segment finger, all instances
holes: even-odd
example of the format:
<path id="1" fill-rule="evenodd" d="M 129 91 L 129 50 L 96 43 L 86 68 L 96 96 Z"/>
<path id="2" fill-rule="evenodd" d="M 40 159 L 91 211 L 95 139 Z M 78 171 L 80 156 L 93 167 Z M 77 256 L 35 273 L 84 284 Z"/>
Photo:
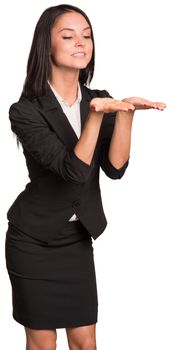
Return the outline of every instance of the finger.
<path id="1" fill-rule="evenodd" d="M 160 103 L 162 102 L 158 103 L 157 102 L 157 106 L 161 109 L 162 109 L 166 108 L 166 104 L 164 103 Z"/>
<path id="2" fill-rule="evenodd" d="M 121 103 L 121 100 L 120 102 L 115 104 L 115 108 L 116 106 L 118 110 L 120 109 L 126 111 L 130 111 L 128 110 L 134 111 L 135 110 L 135 106 L 133 104 L 129 103 Z M 111 107 L 111 104 L 110 105 Z"/>
<path id="3" fill-rule="evenodd" d="M 135 110 L 135 106 L 133 104 L 129 103 L 125 104 L 126 106 L 125 107 L 129 110 Z"/>
<path id="4" fill-rule="evenodd" d="M 132 109 L 125 107 L 120 106 L 118 107 L 117 105 L 116 109 L 117 113 L 118 111 L 121 112 L 119 111 L 125 112 L 129 112 L 134 111 L 132 107 Z"/>
<path id="5" fill-rule="evenodd" d="M 118 112 L 119 111 L 126 112 L 130 111 L 127 107 L 119 106 L 112 106 L 114 107 L 108 106 L 110 107 L 105 106 L 104 109 L 105 111 L 110 112 L 114 112 L 112 111 Z"/>
<path id="6" fill-rule="evenodd" d="M 153 108 L 157 109 L 162 110 L 167 107 L 166 106 L 164 103 L 157 103 L 159 102 L 153 104 Z"/>

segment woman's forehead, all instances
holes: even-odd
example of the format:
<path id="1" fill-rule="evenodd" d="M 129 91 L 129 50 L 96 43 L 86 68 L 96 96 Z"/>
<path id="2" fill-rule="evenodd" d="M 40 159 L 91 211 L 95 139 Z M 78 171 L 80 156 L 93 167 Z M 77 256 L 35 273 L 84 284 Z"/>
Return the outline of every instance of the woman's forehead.
<path id="1" fill-rule="evenodd" d="M 89 28 L 90 30 L 90 27 L 84 16 L 77 12 L 69 12 L 64 14 L 63 14 L 59 16 L 56 20 L 54 24 L 55 28 L 59 29 L 58 30 L 58 31 L 63 29 L 64 28 L 68 28 L 73 29 L 77 27 L 81 28 L 83 30 Z"/>

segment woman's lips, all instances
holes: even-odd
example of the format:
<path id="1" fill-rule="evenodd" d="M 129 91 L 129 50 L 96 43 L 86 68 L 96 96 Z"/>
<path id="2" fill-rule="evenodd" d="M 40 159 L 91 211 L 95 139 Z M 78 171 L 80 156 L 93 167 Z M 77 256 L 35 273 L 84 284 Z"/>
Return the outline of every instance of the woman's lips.
<path id="1" fill-rule="evenodd" d="M 82 53 L 78 52 L 80 53 L 76 53 L 71 56 L 78 57 L 84 57 L 85 55 L 85 53 L 81 52 Z"/>

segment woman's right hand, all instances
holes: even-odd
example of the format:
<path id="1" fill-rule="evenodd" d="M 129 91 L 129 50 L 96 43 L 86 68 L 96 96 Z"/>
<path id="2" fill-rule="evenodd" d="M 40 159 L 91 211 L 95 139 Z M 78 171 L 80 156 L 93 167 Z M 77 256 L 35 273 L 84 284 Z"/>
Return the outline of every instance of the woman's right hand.
<path id="1" fill-rule="evenodd" d="M 130 103 L 121 101 L 120 100 L 116 100 L 112 98 L 107 98 L 102 97 L 104 98 L 93 98 L 90 102 L 90 109 L 91 111 L 107 113 L 121 111 L 134 111 L 135 109 L 134 105 Z"/>

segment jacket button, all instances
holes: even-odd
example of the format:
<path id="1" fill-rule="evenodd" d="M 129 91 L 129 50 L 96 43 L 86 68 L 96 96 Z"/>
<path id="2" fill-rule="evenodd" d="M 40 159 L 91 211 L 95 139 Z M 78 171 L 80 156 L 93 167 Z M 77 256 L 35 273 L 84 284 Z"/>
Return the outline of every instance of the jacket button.
<path id="1" fill-rule="evenodd" d="M 77 207 L 81 205 L 80 204 L 79 201 L 74 201 L 73 204 L 73 206 Z"/>

